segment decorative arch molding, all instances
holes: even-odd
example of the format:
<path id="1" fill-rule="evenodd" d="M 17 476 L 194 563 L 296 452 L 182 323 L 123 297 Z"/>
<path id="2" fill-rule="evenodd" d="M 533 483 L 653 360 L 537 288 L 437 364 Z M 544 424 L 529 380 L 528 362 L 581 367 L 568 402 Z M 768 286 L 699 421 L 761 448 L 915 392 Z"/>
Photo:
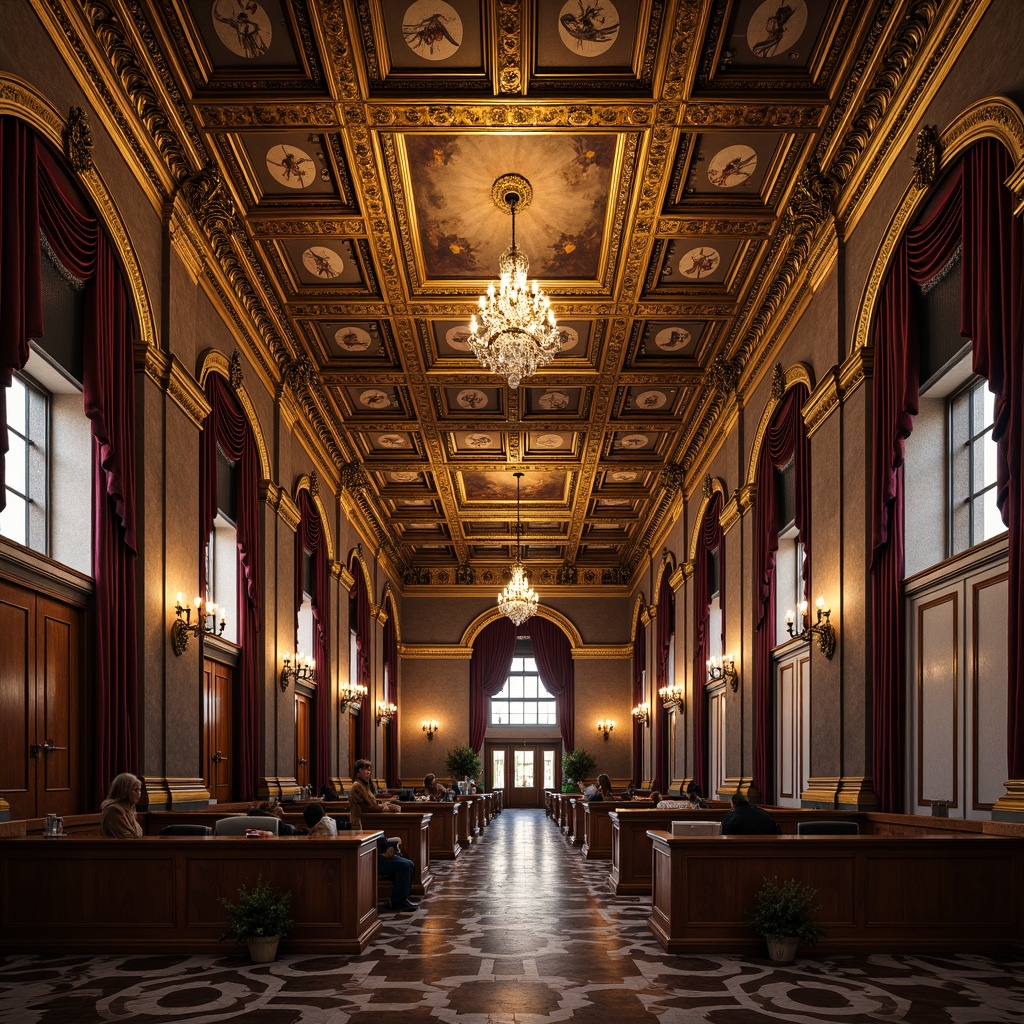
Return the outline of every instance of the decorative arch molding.
<path id="1" fill-rule="evenodd" d="M 261 479 L 271 480 L 271 467 L 268 447 L 252 401 L 243 383 L 238 383 L 233 389 L 253 431 L 260 457 L 261 471 Z M 200 355 L 197 362 L 197 378 L 201 387 L 205 388 L 205 382 L 210 373 L 217 373 L 230 382 L 232 378 L 231 360 L 221 352 L 215 349 L 206 349 Z"/>
<path id="2" fill-rule="evenodd" d="M 312 479 L 308 474 L 301 474 L 294 488 L 294 499 L 297 505 L 299 492 L 304 490 L 308 492 L 319 513 L 326 543 L 328 564 L 334 563 L 334 547 L 327 510 L 319 493 L 319 488 L 314 489 Z"/>
<path id="3" fill-rule="evenodd" d="M 535 614 L 548 620 L 559 626 L 569 639 L 574 659 L 577 655 L 577 650 L 584 646 L 582 636 L 571 620 L 556 610 L 541 604 Z M 476 638 L 487 625 L 503 617 L 502 612 L 495 606 L 482 613 L 469 624 L 458 645 L 467 648 L 471 651 Z"/>
<path id="4" fill-rule="evenodd" d="M 706 486 L 701 499 L 696 509 L 687 553 L 687 560 L 691 563 L 695 563 L 701 529 L 701 525 L 708 507 L 716 494 L 722 495 L 723 509 L 728 499 L 724 485 L 720 478 L 708 476 L 710 486 Z"/>
<path id="5" fill-rule="evenodd" d="M 399 606 L 396 592 L 393 588 L 389 580 L 385 585 L 381 597 L 381 608 L 385 610 L 384 613 L 385 621 L 389 618 L 393 620 L 396 641 L 400 649 L 401 641 L 401 634 L 398 610 Z M 392 614 L 388 614 L 386 610 L 389 606 Z"/>
<path id="6" fill-rule="evenodd" d="M 1024 114 L 1013 101 L 1005 97 L 996 96 L 982 99 L 968 107 L 942 131 L 939 141 L 939 171 L 943 171 L 958 159 L 966 149 L 983 138 L 992 137 L 1001 142 L 1010 153 L 1015 165 L 1014 172 L 1005 184 L 1012 189 L 1016 198 L 1015 214 L 1019 217 L 1024 209 Z M 882 285 L 899 242 L 919 210 L 932 194 L 931 185 L 919 184 L 911 180 L 878 248 L 858 307 L 859 311 L 850 354 L 872 347 L 872 329 Z"/>
<path id="7" fill-rule="evenodd" d="M 92 201 L 115 249 L 133 300 L 140 346 L 155 349 L 157 334 L 152 307 L 142 274 L 125 223 L 94 163 L 88 170 L 74 172 L 74 177 Z M 59 153 L 63 153 L 63 138 L 68 122 L 51 103 L 28 83 L 12 75 L 0 73 L 0 115 L 11 115 L 27 123 Z"/>
<path id="8" fill-rule="evenodd" d="M 756 431 L 748 463 L 746 485 L 754 485 L 760 449 L 773 415 L 790 389 L 799 384 L 804 384 L 810 394 L 814 388 L 812 369 L 806 363 L 794 363 L 782 373 L 782 386 L 776 390 L 773 380 L 773 392 L 766 405 Z"/>
<path id="9" fill-rule="evenodd" d="M 636 641 L 638 624 L 642 620 L 646 626 L 651 621 L 650 612 L 650 605 L 646 603 L 642 590 L 635 598 L 631 615 L 630 636 L 630 646 L 634 645 Z"/>
<path id="10" fill-rule="evenodd" d="M 353 576 L 353 584 L 356 571 L 361 572 L 363 577 L 367 593 L 370 597 L 372 618 L 376 612 L 374 588 L 371 574 L 360 544 L 348 551 L 348 567 Z"/>
<path id="11" fill-rule="evenodd" d="M 669 574 L 670 585 L 676 568 L 676 563 L 674 554 L 666 548 L 662 557 L 657 574 L 654 580 L 653 595 L 657 595 L 661 593 L 662 580 L 665 574 Z"/>

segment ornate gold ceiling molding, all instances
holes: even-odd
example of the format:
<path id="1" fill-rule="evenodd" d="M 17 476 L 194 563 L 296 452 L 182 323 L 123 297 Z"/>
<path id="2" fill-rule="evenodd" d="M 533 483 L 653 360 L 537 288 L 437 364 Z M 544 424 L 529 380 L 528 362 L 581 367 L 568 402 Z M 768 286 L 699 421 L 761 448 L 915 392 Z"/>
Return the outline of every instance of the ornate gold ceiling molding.
<path id="1" fill-rule="evenodd" d="M 253 214 L 247 219 L 253 236 L 257 238 L 272 238 L 291 235 L 301 236 L 318 235 L 361 237 L 366 235 L 366 224 L 361 218 L 351 217 L 327 218 L 294 218 L 282 220 L 268 218 L 262 219 Z M 336 312 L 337 307 L 333 305 L 332 309 Z"/>
<path id="2" fill-rule="evenodd" d="M 371 129 L 484 129 L 507 128 L 521 131 L 533 128 L 570 128 L 574 130 L 626 128 L 649 128 L 654 120 L 654 101 L 600 104 L 580 103 L 556 104 L 517 104 L 502 102 L 455 105 L 441 103 L 429 105 L 375 101 L 367 106 L 366 113 Z"/>
<path id="3" fill-rule="evenodd" d="M 138 343 L 135 347 L 135 367 L 140 370 L 177 405 L 197 428 L 201 429 L 210 411 L 210 407 L 204 392 L 177 358 L 154 347 Z"/>
<path id="4" fill-rule="evenodd" d="M 658 235 L 696 235 L 733 236 L 745 238 L 756 237 L 766 237 L 774 227 L 775 219 L 770 217 L 754 218 L 692 217 L 665 216 L 658 219 L 655 230 Z M 711 309 L 721 310 L 720 305 Z"/>
<path id="5" fill-rule="evenodd" d="M 975 142 L 986 137 L 995 137 L 1009 150 L 1017 171 L 1011 180 L 1024 181 L 1024 113 L 1011 99 L 997 96 L 980 100 L 968 107 L 940 133 L 941 170 L 960 159 L 961 154 Z M 882 285 L 894 254 L 907 228 L 929 196 L 928 189 L 920 187 L 909 173 L 914 168 L 908 168 L 908 185 L 879 245 L 858 306 L 858 317 L 850 351 L 870 346 L 871 330 Z"/>
<path id="6" fill-rule="evenodd" d="M 319 479 L 315 470 L 310 475 L 303 474 L 299 476 L 294 489 L 294 501 L 297 508 L 299 492 L 304 490 L 308 492 L 318 512 L 325 540 L 326 556 L 328 563 L 334 563 L 334 545 L 328 512 L 321 496 Z"/>
<path id="7" fill-rule="evenodd" d="M 518 95 L 522 89 L 523 56 L 522 51 L 522 7 L 521 0 L 498 0 L 497 15 L 498 38 L 497 45 L 497 78 L 498 92 L 503 96 Z"/>
<path id="8" fill-rule="evenodd" d="M 756 430 L 749 457 L 746 484 L 756 483 L 756 471 L 760 449 L 772 418 L 779 405 L 783 402 L 788 391 L 798 384 L 804 384 L 812 394 L 814 389 L 812 368 L 804 363 L 793 363 L 786 371 L 781 371 L 781 364 L 777 364 L 776 374 L 772 386 L 772 392 L 768 399 Z"/>
<path id="9" fill-rule="evenodd" d="M 681 102 L 691 95 L 700 56 L 699 43 L 704 34 L 710 5 L 702 0 L 681 0 L 672 29 L 671 44 L 668 51 L 665 70 L 661 83 L 663 100 Z"/>
<path id="10" fill-rule="evenodd" d="M 197 113 L 202 127 L 212 130 L 217 129 L 236 131 L 248 128 L 263 128 L 269 126 L 280 129 L 293 128 L 337 129 L 341 127 L 340 111 L 337 105 L 325 102 L 321 103 L 316 102 L 268 104 L 243 104 L 228 102 L 215 105 L 205 102 L 197 105 Z"/>
<path id="11" fill-rule="evenodd" d="M 316 5 L 318 20 L 321 26 L 320 38 L 327 54 L 325 64 L 327 73 L 334 85 L 333 95 L 344 101 L 353 101 L 359 98 L 357 59 L 348 30 L 347 14 L 343 0 L 319 0 Z"/>
<path id="12" fill-rule="evenodd" d="M 329 567 L 332 576 L 346 592 L 350 592 L 355 582 L 355 578 L 345 565 L 338 561 L 332 561 Z"/>
<path id="13" fill-rule="evenodd" d="M 798 105 L 703 102 L 690 100 L 682 110 L 681 122 L 684 127 L 715 128 L 771 128 L 777 130 L 810 130 L 816 128 L 828 108 L 823 104 L 812 104 Z"/>
<path id="14" fill-rule="evenodd" d="M 692 561 L 686 561 L 678 565 L 673 572 L 670 578 L 670 584 L 674 592 L 678 592 L 683 586 L 685 581 L 692 573 L 693 569 L 693 565 Z"/>
<path id="15" fill-rule="evenodd" d="M 467 649 L 457 645 L 437 645 L 401 643 L 399 647 L 399 655 L 402 660 L 453 660 L 470 661 L 473 653 L 471 648 Z"/>

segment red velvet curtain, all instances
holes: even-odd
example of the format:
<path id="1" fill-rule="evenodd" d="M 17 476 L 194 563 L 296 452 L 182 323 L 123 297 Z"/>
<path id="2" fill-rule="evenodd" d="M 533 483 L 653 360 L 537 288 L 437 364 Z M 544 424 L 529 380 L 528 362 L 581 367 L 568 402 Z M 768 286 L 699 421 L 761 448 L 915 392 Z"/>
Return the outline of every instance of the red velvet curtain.
<path id="1" fill-rule="evenodd" d="M 927 281 L 943 268 L 961 241 L 962 173 L 958 168 L 925 221 L 907 233 L 898 248 L 880 297 L 874 335 L 872 478 L 873 482 L 871 595 L 872 599 L 872 769 L 881 811 L 901 812 L 904 805 L 905 707 L 904 684 L 904 617 L 902 594 L 904 567 L 903 477 L 904 443 L 913 428 L 913 418 L 918 410 L 918 346 L 911 283 Z"/>
<path id="2" fill-rule="evenodd" d="M 644 702 L 644 675 L 646 667 L 646 627 L 639 617 L 636 624 L 636 632 L 633 651 L 633 708 Z M 632 725 L 632 777 L 636 786 L 641 787 L 644 781 L 644 724 L 634 717 Z"/>
<path id="3" fill-rule="evenodd" d="M 669 579 L 670 573 L 665 571 L 662 575 L 657 601 L 656 630 L 656 686 L 658 690 L 667 685 L 668 674 L 667 667 L 675 625 L 675 595 Z M 654 772 L 655 788 L 665 792 L 671 780 L 671 771 L 668 762 L 669 741 L 668 736 L 670 717 L 659 698 L 652 692 L 654 740 Z"/>
<path id="4" fill-rule="evenodd" d="M 720 604 L 724 609 L 724 537 L 720 522 L 723 500 L 720 492 L 716 492 L 706 507 L 698 535 L 694 573 L 694 643 L 692 717 L 694 733 L 694 781 L 708 794 L 707 735 L 708 704 L 707 699 L 707 662 L 710 656 L 710 610 L 712 597 L 711 584 L 711 555 L 716 549 L 719 553 Z M 724 612 L 722 617 L 724 641 Z"/>
<path id="5" fill-rule="evenodd" d="M 383 656 L 388 676 L 388 689 L 386 695 L 386 700 L 393 702 L 399 709 L 386 726 L 387 740 L 386 779 L 389 787 L 399 786 L 399 727 L 400 711 L 398 670 L 399 664 L 395 606 L 389 593 L 385 605 L 387 616 L 383 629 Z"/>
<path id="6" fill-rule="evenodd" d="M 534 616 L 529 620 L 528 628 L 542 685 L 551 694 L 556 697 L 556 707 L 564 750 L 571 753 L 574 749 L 575 702 L 574 689 L 574 666 L 569 639 L 560 627 L 550 621 L 539 616 Z"/>
<path id="7" fill-rule="evenodd" d="M 264 652 L 259 642 L 261 594 L 259 501 L 258 490 L 260 463 L 255 437 L 227 382 L 215 373 L 207 377 L 205 391 L 211 410 L 202 432 L 200 455 L 200 591 L 206 593 L 206 552 L 218 508 L 217 452 L 219 447 L 227 458 L 237 463 L 237 499 L 235 528 L 238 551 L 237 591 L 238 623 L 238 643 L 241 649 L 234 714 L 235 748 L 234 770 L 238 795 L 241 800 L 255 799 L 259 791 L 262 657 Z"/>
<path id="8" fill-rule="evenodd" d="M 760 449 L 756 471 L 756 493 L 753 577 L 755 582 L 755 714 L 753 782 L 765 803 L 774 799 L 774 782 L 772 769 L 774 724 L 772 693 L 772 651 L 775 645 L 775 560 L 778 544 L 777 500 L 777 471 L 794 458 L 796 527 L 804 552 L 804 600 L 808 600 L 811 557 L 810 503 L 810 446 L 801 412 L 809 394 L 806 385 L 798 384 L 790 389 L 774 413 Z"/>
<path id="9" fill-rule="evenodd" d="M 508 618 L 503 616 L 484 627 L 474 640 L 472 657 L 470 663 L 469 706 L 470 728 L 469 744 L 473 750 L 479 753 L 482 748 L 487 725 L 488 699 L 500 692 L 508 676 L 514 656 L 517 628 Z"/>
<path id="10" fill-rule="evenodd" d="M 134 317 L 129 295 L 102 224 L 28 126 L 12 117 L 0 122 L 0 396 L 0 509 L 5 505 L 3 465 L 8 447 L 6 392 L 15 370 L 23 368 L 29 355 L 29 337 L 44 337 L 40 244 L 41 231 L 58 259 L 74 277 L 86 282 L 83 342 L 83 396 L 94 439 L 94 468 L 92 553 L 95 608 L 104 610 L 92 617 L 94 754 L 94 798 L 101 801 L 112 777 L 125 770 L 138 771 L 138 708 L 135 503 Z"/>
<path id="11" fill-rule="evenodd" d="M 308 551 L 312 557 L 311 605 L 313 624 L 313 652 L 317 684 L 314 708 L 314 751 L 313 776 L 318 788 L 330 782 L 329 740 L 331 685 L 329 631 L 330 615 L 329 574 L 326 539 L 318 508 L 307 490 L 301 490 L 298 495 L 300 522 L 295 541 L 295 612 L 297 617 L 304 595 L 304 553 Z"/>
<path id="12" fill-rule="evenodd" d="M 360 727 L 359 734 L 360 750 L 353 757 L 353 761 L 359 758 L 370 758 L 372 750 L 372 732 L 374 717 L 374 708 L 372 700 L 371 671 L 370 667 L 371 621 L 370 599 L 361 565 L 354 561 L 351 568 L 355 582 L 350 594 L 350 601 L 354 602 L 354 614 L 356 622 L 357 672 L 356 682 L 367 687 L 368 692 L 362 699 L 360 707 Z"/>

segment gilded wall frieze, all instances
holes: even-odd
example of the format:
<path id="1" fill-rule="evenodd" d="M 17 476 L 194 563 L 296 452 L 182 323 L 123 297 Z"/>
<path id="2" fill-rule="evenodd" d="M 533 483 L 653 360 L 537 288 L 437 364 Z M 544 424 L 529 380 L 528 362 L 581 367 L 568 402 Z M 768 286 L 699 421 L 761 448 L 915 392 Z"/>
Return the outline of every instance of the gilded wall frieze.
<path id="1" fill-rule="evenodd" d="M 697 62 L 700 58 L 699 43 L 702 25 L 708 6 L 703 0 L 681 0 L 672 29 L 671 45 L 668 53 L 663 96 L 664 100 L 684 101 L 691 93 Z"/>
<path id="2" fill-rule="evenodd" d="M 83 173 L 89 172 L 93 166 L 92 152 L 93 144 L 91 129 L 87 113 L 80 107 L 72 106 L 69 111 L 68 118 L 62 134 L 63 149 L 65 157 L 76 172 Z"/>
<path id="3" fill-rule="evenodd" d="M 683 109 L 682 124 L 687 127 L 717 128 L 756 127 L 770 127 L 774 129 L 811 129 L 816 127 L 826 109 L 823 104 L 812 104 L 788 106 L 781 104 L 743 104 L 703 103 L 691 101 Z"/>
<path id="4" fill-rule="evenodd" d="M 941 164 L 941 141 L 936 125 L 924 125 L 918 133 L 914 158 L 914 186 L 920 189 L 925 189 L 931 186 L 937 180 Z"/>
<path id="5" fill-rule="evenodd" d="M 770 217 L 757 218 L 730 219 L 719 217 L 681 217 L 668 216 L 657 219 L 655 231 L 660 235 L 699 235 L 753 237 L 766 237 L 774 227 L 775 219 Z"/>
<path id="6" fill-rule="evenodd" d="M 320 35 L 327 54 L 326 66 L 327 73 L 334 85 L 333 94 L 342 101 L 350 101 L 358 99 L 360 93 L 356 68 L 357 60 L 352 48 L 343 0 L 318 0 L 317 7 L 318 19 L 322 28 Z"/>
<path id="7" fill-rule="evenodd" d="M 286 236 L 324 235 L 339 236 L 366 236 L 366 223 L 361 218 L 315 218 L 261 219 L 254 216 L 250 218 L 249 223 L 254 237 L 259 238 Z"/>
<path id="8" fill-rule="evenodd" d="M 315 103 L 301 103 L 221 104 L 215 105 L 204 103 L 196 108 L 203 128 L 238 130 L 257 127 L 271 127 L 279 129 L 304 128 L 330 129 L 340 127 L 339 111 L 336 105 L 327 102 Z"/>
<path id="9" fill-rule="evenodd" d="M 221 174 L 211 162 L 202 169 L 188 176 L 180 183 L 180 191 L 204 232 L 209 236 L 220 234 L 232 235 L 240 227 L 237 210 Z"/>
<path id="10" fill-rule="evenodd" d="M 593 128 L 647 128 L 653 121 L 653 105 L 636 103 L 607 105 L 585 104 L 540 105 L 476 104 L 458 106 L 441 104 L 424 106 L 416 105 L 375 103 L 367 109 L 370 123 L 375 129 L 432 128 L 503 128 L 516 129 L 565 127 L 579 130 Z"/>
<path id="11" fill-rule="evenodd" d="M 271 480 L 261 480 L 258 489 L 259 499 L 276 513 L 283 523 L 294 532 L 298 529 L 301 522 L 301 514 L 298 506 L 285 489 Z"/>
<path id="12" fill-rule="evenodd" d="M 210 407 L 203 390 L 176 357 L 172 356 L 153 346 L 139 343 L 135 345 L 134 356 L 136 369 L 141 371 L 182 410 L 197 428 L 201 428 L 210 411 Z"/>
<path id="13" fill-rule="evenodd" d="M 521 23 L 522 7 L 520 0 L 498 0 L 497 16 L 498 38 L 497 51 L 498 68 L 498 85 L 499 93 L 504 96 L 515 95 L 521 91 L 523 74 L 522 69 L 523 60 L 521 43 L 522 35 Z"/>
<path id="14" fill-rule="evenodd" d="M 801 409 L 808 437 L 812 436 L 840 404 L 842 397 L 838 367 L 833 367 L 822 375 L 810 397 Z"/>

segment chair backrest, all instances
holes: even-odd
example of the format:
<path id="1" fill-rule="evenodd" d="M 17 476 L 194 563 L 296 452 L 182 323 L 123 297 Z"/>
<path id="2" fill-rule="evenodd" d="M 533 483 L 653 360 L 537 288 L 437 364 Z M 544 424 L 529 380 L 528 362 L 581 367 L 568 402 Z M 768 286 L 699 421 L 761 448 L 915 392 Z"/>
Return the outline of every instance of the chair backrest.
<path id="1" fill-rule="evenodd" d="M 212 827 L 199 824 L 193 824 L 181 823 L 168 825 L 162 828 L 160 832 L 160 836 L 209 836 L 214 832 Z"/>
<path id="2" fill-rule="evenodd" d="M 215 835 L 221 836 L 226 835 L 231 836 L 244 835 L 247 829 L 252 829 L 271 832 L 276 836 L 278 832 L 279 818 L 268 816 L 242 815 L 218 819 L 215 824 Z"/>
<path id="3" fill-rule="evenodd" d="M 797 835 L 854 835 L 859 834 L 859 826 L 857 822 L 836 820 L 798 822 L 797 827 Z"/>

